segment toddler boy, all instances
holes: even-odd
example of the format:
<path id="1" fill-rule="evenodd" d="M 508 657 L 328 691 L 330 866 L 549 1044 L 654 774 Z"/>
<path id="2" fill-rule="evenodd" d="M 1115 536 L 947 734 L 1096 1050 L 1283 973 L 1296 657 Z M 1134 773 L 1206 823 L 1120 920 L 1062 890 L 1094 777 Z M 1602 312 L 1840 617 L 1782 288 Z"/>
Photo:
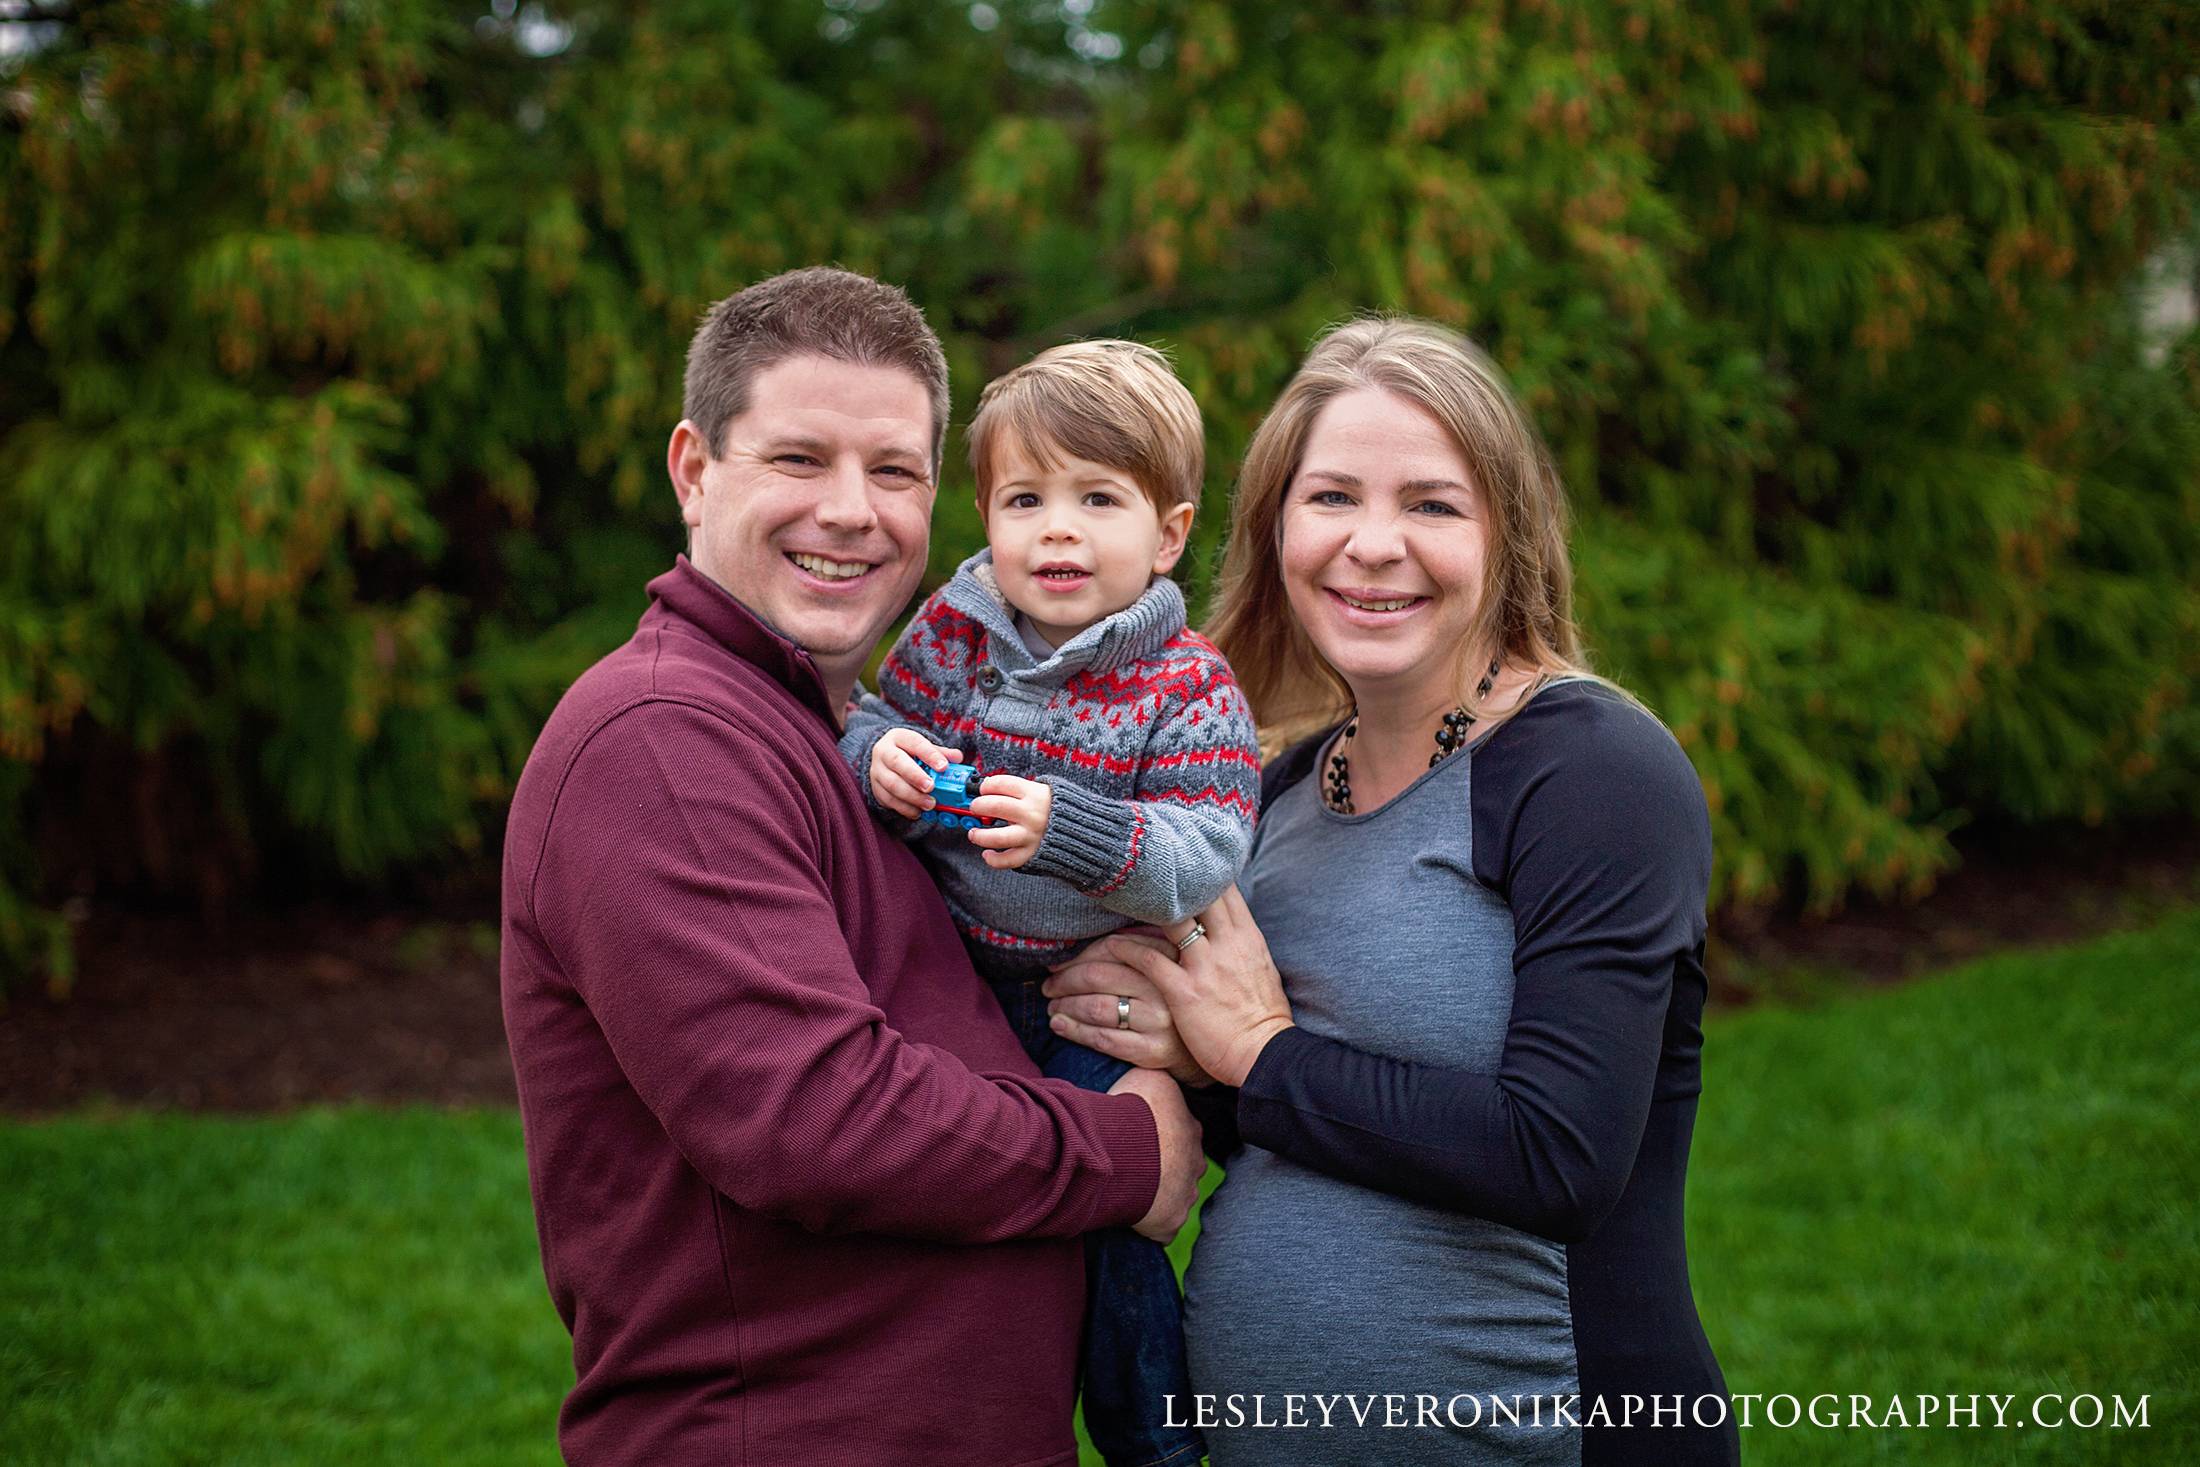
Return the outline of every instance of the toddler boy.
<path id="1" fill-rule="evenodd" d="M 936 876 L 977 965 L 1044 1074 L 1104 1092 L 1129 1066 L 1051 1034 L 1041 981 L 1086 942 L 1129 924 L 1181 921 L 1212 903 L 1235 879 L 1251 842 L 1260 760 L 1251 712 L 1220 652 L 1187 626 L 1184 599 L 1168 574 L 1183 552 L 1202 486 L 1204 450 L 1199 408 L 1157 351 L 1129 342 L 1088 341 L 1051 349 L 987 387 L 968 435 L 987 544 L 923 605 L 880 669 L 879 688 L 851 714 L 841 746 L 874 806 L 913 821 L 932 805 L 931 771 L 967 761 L 985 776 L 970 810 L 999 824 L 968 830 L 915 823 L 907 833 Z M 1176 1278 L 1160 1246 L 1120 1229 L 1089 1240 L 1085 1402 L 1087 1431 L 1111 1464 L 1196 1464 L 1203 1448 L 1196 1430 L 1165 1424 L 1164 1395 L 1188 1401 Z"/>

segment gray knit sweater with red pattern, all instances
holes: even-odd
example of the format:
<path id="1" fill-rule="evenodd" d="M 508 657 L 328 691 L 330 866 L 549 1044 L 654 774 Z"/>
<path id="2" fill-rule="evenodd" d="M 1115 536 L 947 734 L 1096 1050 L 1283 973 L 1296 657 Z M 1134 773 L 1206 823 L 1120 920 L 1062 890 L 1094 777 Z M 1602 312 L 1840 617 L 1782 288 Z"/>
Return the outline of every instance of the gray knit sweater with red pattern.
<path id="1" fill-rule="evenodd" d="M 1164 923 L 1190 916 L 1214 901 L 1235 880 L 1249 849 L 1257 808 L 1260 758 L 1250 707 L 1214 644 L 1187 628 L 1183 597 L 1173 581 L 1158 576 L 1137 602 L 1087 628 L 1042 661 L 1027 649 L 993 577 L 990 551 L 980 551 L 922 606 L 881 667 L 878 692 L 863 695 L 839 744 L 875 810 L 903 831 L 936 875 L 957 924 L 988 976 L 1027 976 L 1099 936 L 1135 922 Z M 963 832 L 905 820 L 879 808 L 868 783 L 870 757 L 877 738 L 894 726 L 912 726 L 986 774 L 1007 773 L 1046 783 L 1053 790 L 1050 820 L 1034 857 L 1019 870 L 993 870 Z"/>

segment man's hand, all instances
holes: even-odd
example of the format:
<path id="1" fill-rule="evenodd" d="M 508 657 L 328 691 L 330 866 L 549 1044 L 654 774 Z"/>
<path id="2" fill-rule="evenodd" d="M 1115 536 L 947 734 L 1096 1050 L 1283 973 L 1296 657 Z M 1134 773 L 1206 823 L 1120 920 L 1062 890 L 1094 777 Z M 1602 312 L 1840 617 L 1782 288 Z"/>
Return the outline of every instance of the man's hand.
<path id="1" fill-rule="evenodd" d="M 1201 1129 L 1188 1110 L 1176 1082 L 1158 1070 L 1133 1069 L 1112 1086 L 1110 1094 L 1135 1093 L 1147 1102 L 1155 1117 L 1160 1144 L 1160 1180 L 1153 1206 L 1134 1227 L 1139 1234 L 1165 1244 L 1173 1239 L 1186 1221 L 1207 1163 L 1201 1148 Z"/>
<path id="2" fill-rule="evenodd" d="M 1173 954 L 1144 943 L 1113 944 L 1109 956 L 1147 977 L 1165 1002 L 1182 1043 L 1202 1070 L 1224 1085 L 1241 1087 L 1270 1039 L 1295 1024 L 1278 969 L 1239 889 L 1233 885 L 1195 920 L 1172 924 L 1168 931 L 1175 948 Z"/>
<path id="3" fill-rule="evenodd" d="M 936 771 L 960 760 L 960 750 L 935 745 L 912 727 L 895 727 L 885 732 L 874 745 L 870 765 L 870 777 L 873 794 L 880 804 L 907 818 L 914 820 L 933 807 L 932 778 L 925 765 Z"/>
<path id="4" fill-rule="evenodd" d="M 1121 948 L 1138 945 L 1165 957 L 1174 955 L 1174 945 L 1148 927 L 1111 933 L 1054 969 L 1044 984 L 1053 1032 L 1083 1046 L 1145 1068 L 1162 1070 L 1195 1087 L 1214 1084 L 1182 1042 L 1165 999 L 1151 979 L 1122 959 Z"/>
<path id="5" fill-rule="evenodd" d="M 1016 870 L 1028 862 L 1038 849 L 1050 816 L 1052 797 L 1049 785 L 1010 775 L 998 774 L 983 779 L 979 796 L 968 805 L 973 814 L 1002 822 L 997 826 L 975 828 L 966 833 L 971 843 L 983 848 L 982 858 L 990 868 Z"/>

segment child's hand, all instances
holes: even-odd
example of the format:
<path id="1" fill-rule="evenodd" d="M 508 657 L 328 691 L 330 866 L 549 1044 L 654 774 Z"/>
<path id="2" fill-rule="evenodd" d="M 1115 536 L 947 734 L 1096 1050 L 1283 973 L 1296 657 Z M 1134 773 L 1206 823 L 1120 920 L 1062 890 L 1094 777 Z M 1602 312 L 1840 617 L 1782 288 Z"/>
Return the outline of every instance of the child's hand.
<path id="1" fill-rule="evenodd" d="M 1002 822 L 999 826 L 974 828 L 966 832 L 971 843 L 983 847 L 982 860 L 995 869 L 1018 869 L 1029 861 L 1038 848 L 1051 812 L 1051 788 L 1047 784 L 998 773 L 987 777 L 980 786 L 980 795 L 968 805 L 973 814 Z"/>
<path id="2" fill-rule="evenodd" d="M 874 744 L 870 766 L 870 779 L 874 796 L 880 804 L 909 819 L 916 819 L 936 804 L 930 792 L 933 781 L 925 766 L 938 770 L 960 759 L 960 750 L 935 745 L 913 728 L 898 727 L 887 730 Z"/>

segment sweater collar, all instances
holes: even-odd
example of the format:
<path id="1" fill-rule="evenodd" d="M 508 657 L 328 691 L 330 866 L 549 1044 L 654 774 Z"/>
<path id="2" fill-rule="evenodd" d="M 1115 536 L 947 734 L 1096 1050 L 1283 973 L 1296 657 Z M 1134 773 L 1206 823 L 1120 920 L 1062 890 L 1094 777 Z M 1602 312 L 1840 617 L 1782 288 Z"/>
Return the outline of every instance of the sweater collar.
<path id="1" fill-rule="evenodd" d="M 839 722 L 820 672 L 810 654 L 768 625 L 727 590 L 694 567 L 683 553 L 672 568 L 650 581 L 647 588 L 653 603 L 640 622 L 644 626 L 670 621 L 688 627 L 759 670 L 836 728 Z"/>
<path id="2" fill-rule="evenodd" d="M 977 552 L 959 566 L 944 592 L 947 604 L 978 622 L 989 633 L 991 658 L 1010 670 L 1042 667 L 1065 675 L 1080 671 L 1106 672 L 1152 657 L 1187 625 L 1186 605 L 1178 585 L 1168 576 L 1156 576 L 1135 603 L 1094 623 L 1056 649 L 1051 659 L 1034 659 L 1014 623 L 1015 614 L 997 588 L 990 547 Z"/>

